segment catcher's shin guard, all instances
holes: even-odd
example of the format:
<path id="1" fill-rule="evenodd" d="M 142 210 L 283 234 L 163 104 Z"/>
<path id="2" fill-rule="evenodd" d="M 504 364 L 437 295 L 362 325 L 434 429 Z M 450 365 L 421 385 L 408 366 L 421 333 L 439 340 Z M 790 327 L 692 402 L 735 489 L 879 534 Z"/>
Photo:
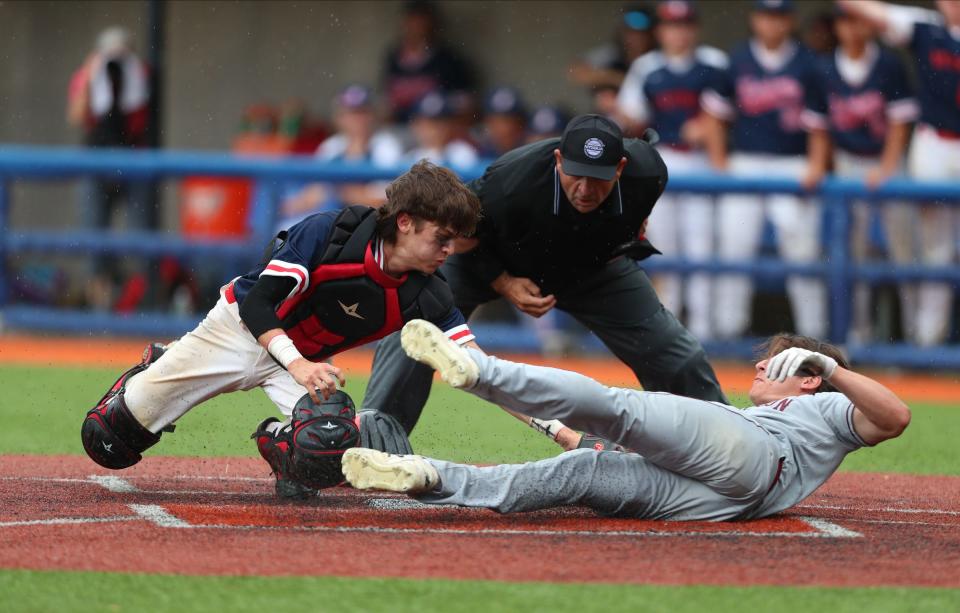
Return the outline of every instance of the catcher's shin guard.
<path id="1" fill-rule="evenodd" d="M 142 452 L 157 443 L 160 438 L 160 433 L 154 434 L 141 425 L 130 412 L 123 399 L 123 394 L 126 383 L 130 378 L 144 370 L 164 353 L 166 347 L 159 343 L 150 343 L 143 352 L 141 362 L 124 372 L 100 399 L 95 407 L 88 412 L 81 427 L 81 436 L 84 448 L 90 458 L 103 467 L 113 469 L 122 469 L 133 465 L 140 461 Z M 172 426 L 165 430 L 172 432 Z"/>

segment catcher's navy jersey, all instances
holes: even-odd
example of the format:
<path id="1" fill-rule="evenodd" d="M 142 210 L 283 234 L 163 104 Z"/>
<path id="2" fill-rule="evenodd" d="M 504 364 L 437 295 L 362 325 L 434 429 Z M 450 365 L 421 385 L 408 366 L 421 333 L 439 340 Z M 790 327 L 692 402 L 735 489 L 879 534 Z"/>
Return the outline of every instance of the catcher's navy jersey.
<path id="1" fill-rule="evenodd" d="M 814 85 L 816 74 L 816 58 L 810 50 L 794 42 L 789 42 L 784 50 L 785 61 L 774 69 L 766 68 L 757 58 L 758 50 L 754 48 L 755 43 L 751 41 L 740 46 L 730 55 L 730 67 L 716 87 L 706 89 L 703 98 L 704 108 L 713 115 L 732 121 L 732 144 L 734 151 L 788 156 L 803 155 L 806 151 L 807 136 L 801 120 L 805 104 L 805 91 Z"/>
<path id="2" fill-rule="evenodd" d="M 718 87 L 724 71 L 729 67 L 726 53 L 712 47 L 700 46 L 687 58 L 670 58 L 659 51 L 653 51 L 635 60 L 625 79 L 618 96 L 618 105 L 621 111 L 634 121 L 654 128 L 660 136 L 660 142 L 667 145 L 682 145 L 681 131 L 683 124 L 701 112 L 700 100 L 702 92 L 708 87 Z"/>
<path id="3" fill-rule="evenodd" d="M 247 295 L 260 276 L 271 276 L 288 277 L 294 281 L 294 285 L 284 302 L 289 301 L 299 294 L 306 293 L 310 288 L 311 272 L 318 267 L 329 243 L 336 219 L 340 210 L 319 213 L 311 216 L 291 227 L 282 246 L 272 254 L 272 259 L 264 266 L 260 266 L 235 280 L 233 284 L 233 292 L 238 303 L 242 304 Z M 451 303 L 445 315 L 432 321 L 453 340 L 464 343 L 474 339 L 461 312 Z M 376 260 L 383 267 L 382 243 L 375 239 L 374 251 Z M 282 303 L 276 306 L 282 308 Z"/>
<path id="4" fill-rule="evenodd" d="M 805 122 L 811 128 L 828 129 L 834 144 L 841 150 L 858 155 L 876 156 L 882 152 L 889 123 L 910 123 L 917 119 L 919 108 L 908 81 L 905 68 L 899 58 L 889 50 L 874 44 L 869 46 L 862 61 L 866 70 L 860 82 L 855 82 L 843 68 L 854 63 L 838 49 L 834 54 L 820 58 L 818 87 L 808 89 Z"/>

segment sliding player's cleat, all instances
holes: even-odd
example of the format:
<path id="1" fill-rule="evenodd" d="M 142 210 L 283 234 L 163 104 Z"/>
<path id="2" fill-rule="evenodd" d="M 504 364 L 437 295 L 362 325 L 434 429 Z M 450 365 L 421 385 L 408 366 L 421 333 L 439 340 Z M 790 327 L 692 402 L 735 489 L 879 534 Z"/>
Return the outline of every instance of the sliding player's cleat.
<path id="1" fill-rule="evenodd" d="M 371 449 L 357 447 L 347 450 L 342 456 L 342 472 L 347 481 L 356 489 L 375 489 L 412 494 L 424 492 L 434 489 L 439 485 L 440 479 L 436 468 L 421 456 L 413 455 L 394 455 Z"/>
<path id="2" fill-rule="evenodd" d="M 401 332 L 401 344 L 408 356 L 417 361 L 429 365 L 439 373 L 442 379 L 452 386 L 457 388 L 470 387 L 477 382 L 479 375 L 478 366 L 464 349 L 451 340 L 437 327 L 428 321 L 416 319 L 405 324 Z"/>

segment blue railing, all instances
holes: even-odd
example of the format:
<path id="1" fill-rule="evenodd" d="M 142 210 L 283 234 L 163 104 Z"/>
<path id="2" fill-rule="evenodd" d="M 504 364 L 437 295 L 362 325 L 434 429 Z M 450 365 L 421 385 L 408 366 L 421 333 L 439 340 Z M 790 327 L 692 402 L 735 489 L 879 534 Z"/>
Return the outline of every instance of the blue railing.
<path id="1" fill-rule="evenodd" d="M 126 317 L 89 312 L 11 304 L 8 299 L 9 277 L 6 267 L 8 255 L 22 253 L 120 253 L 127 255 L 215 256 L 250 263 L 271 235 L 275 226 L 277 194 L 285 181 L 353 182 L 390 179 L 403 170 L 342 163 L 318 163 L 310 158 L 256 158 L 217 153 L 159 151 L 135 152 L 127 151 L 0 146 L 0 312 L 5 327 L 82 333 L 97 332 L 176 337 L 196 324 L 197 318 L 155 313 L 140 313 Z M 242 241 L 196 241 L 154 233 L 120 233 L 81 230 L 64 232 L 13 229 L 9 225 L 10 189 L 12 180 L 55 180 L 97 175 L 122 180 L 152 180 L 196 175 L 250 177 L 256 184 L 249 220 L 250 239 Z M 960 281 L 960 271 L 951 266 L 937 267 L 852 262 L 849 251 L 849 203 L 855 200 L 889 200 L 936 201 L 955 205 L 960 203 L 960 185 L 953 183 L 919 183 L 894 179 L 875 191 L 868 191 L 861 182 L 830 178 L 816 192 L 823 200 L 830 230 L 823 261 L 815 264 L 792 264 L 776 260 L 695 263 L 661 256 L 643 262 L 648 271 L 694 272 L 742 272 L 756 277 L 819 276 L 827 282 L 830 295 L 830 337 L 843 340 L 849 327 L 852 287 L 855 282 L 925 280 Z M 851 356 L 856 361 L 926 368 L 960 368 L 960 347 L 921 348 L 899 344 L 875 344 L 850 348 Z M 724 193 L 804 193 L 797 181 L 773 179 L 739 179 L 724 175 L 672 176 L 669 186 L 671 192 Z M 474 326 L 486 345 L 496 349 L 534 350 L 540 348 L 534 333 L 505 325 Z M 708 352 L 717 357 L 749 358 L 756 339 L 743 340 L 705 343 Z M 481 175 L 482 167 L 461 170 L 465 180 Z"/>

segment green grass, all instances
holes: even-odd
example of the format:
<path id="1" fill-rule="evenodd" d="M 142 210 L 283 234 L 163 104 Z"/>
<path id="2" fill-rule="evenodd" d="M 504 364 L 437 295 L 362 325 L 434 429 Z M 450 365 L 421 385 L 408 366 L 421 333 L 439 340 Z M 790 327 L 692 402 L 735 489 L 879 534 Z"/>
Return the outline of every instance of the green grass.
<path id="1" fill-rule="evenodd" d="M 687 587 L 562 584 L 432 580 L 310 578 L 213 577 L 57 572 L 0 571 L 0 594 L 18 595 L 15 600 L 4 604 L 5 612 L 137 612 L 141 611 L 183 613 L 206 611 L 340 611 L 427 612 L 520 611 L 527 613 L 542 611 L 639 611 L 673 613 L 713 611 L 809 611 L 841 613 L 924 611 L 956 611 L 960 605 L 960 591 L 935 589 L 867 588 L 804 588 L 691 586 Z"/>
<path id="2" fill-rule="evenodd" d="M 41 368 L 21 366 L 0 367 L 0 411 L 4 426 L 0 430 L 0 453 L 83 454 L 78 434 L 82 416 L 116 375 L 116 369 Z M 529 460 L 555 455 L 557 447 L 496 408 L 465 393 L 437 384 L 412 441 L 418 453 L 455 461 L 497 463 Z M 277 412 L 261 390 L 217 397 L 181 418 L 176 433 L 164 435 L 163 441 L 148 453 L 193 456 L 256 456 L 255 447 L 249 436 L 261 419 Z M 960 449 L 953 434 L 960 424 L 960 411 L 946 407 L 913 403 L 913 422 L 903 437 L 850 455 L 841 468 L 845 470 L 960 475 Z M 354 377 L 346 389 L 359 402 L 362 397 L 365 381 Z"/>

